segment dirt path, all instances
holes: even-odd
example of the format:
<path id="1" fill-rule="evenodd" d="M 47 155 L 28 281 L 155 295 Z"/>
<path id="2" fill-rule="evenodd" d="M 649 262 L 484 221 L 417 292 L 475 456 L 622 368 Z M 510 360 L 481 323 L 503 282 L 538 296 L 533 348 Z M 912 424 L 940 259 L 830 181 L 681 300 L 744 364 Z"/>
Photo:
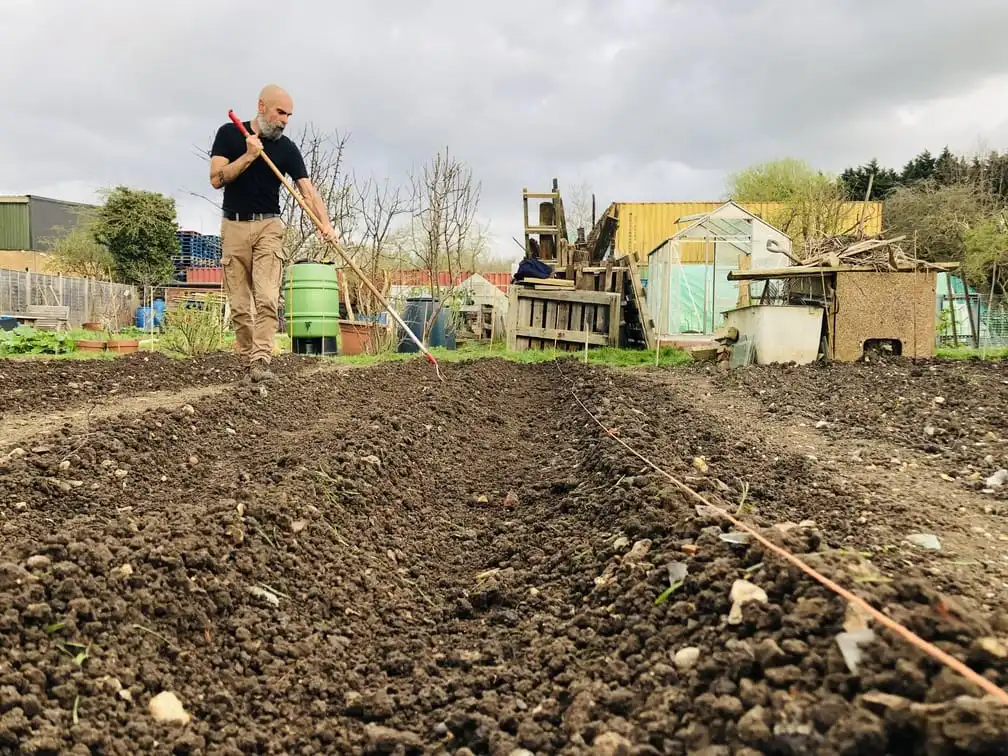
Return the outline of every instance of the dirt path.
<path id="1" fill-rule="evenodd" d="M 121 417 L 93 419 L 86 443 L 67 429 L 32 438 L 32 450 L 0 461 L 0 702 L 0 749 L 20 745 L 26 753 L 478 753 L 745 754 L 1004 753 L 1008 711 L 979 700 L 976 691 L 882 630 L 864 646 L 856 672 L 845 662 L 836 638 L 851 621 L 842 602 L 755 546 L 724 541 L 725 528 L 611 441 L 571 400 L 570 387 L 621 438 L 711 496 L 738 502 L 746 480 L 753 518 L 768 525 L 817 520 L 774 536 L 930 640 L 937 641 L 1002 687 L 1008 687 L 1008 619 L 1002 604 L 985 613 L 962 610 L 926 570 L 933 563 L 878 549 L 890 535 L 869 533 L 849 517 L 863 506 L 842 469 L 824 470 L 802 454 L 781 454 L 773 431 L 733 432 L 720 399 L 698 409 L 695 391 L 705 378 L 676 371 L 629 373 L 570 364 L 526 366 L 488 360 L 448 367 L 443 385 L 419 362 L 304 377 L 267 390 L 237 389 Z M 162 690 L 176 693 L 193 720 L 184 726 L 155 722 L 147 703 Z M 765 592 L 733 610 L 732 593 L 744 579 Z M 895 508 L 886 528 L 902 533 L 912 515 Z M 751 403 L 735 422 L 746 429 L 758 410 Z M 686 569 L 686 579 L 670 591 L 670 577 Z"/>

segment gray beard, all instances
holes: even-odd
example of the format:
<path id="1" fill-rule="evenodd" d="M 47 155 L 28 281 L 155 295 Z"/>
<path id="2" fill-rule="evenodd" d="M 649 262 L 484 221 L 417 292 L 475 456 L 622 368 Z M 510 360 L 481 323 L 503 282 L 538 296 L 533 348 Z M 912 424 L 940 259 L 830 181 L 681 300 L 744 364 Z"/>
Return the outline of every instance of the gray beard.
<path id="1" fill-rule="evenodd" d="M 268 140 L 277 140 L 282 136 L 284 128 L 282 125 L 269 125 L 262 116 L 257 116 L 256 121 L 260 136 Z"/>

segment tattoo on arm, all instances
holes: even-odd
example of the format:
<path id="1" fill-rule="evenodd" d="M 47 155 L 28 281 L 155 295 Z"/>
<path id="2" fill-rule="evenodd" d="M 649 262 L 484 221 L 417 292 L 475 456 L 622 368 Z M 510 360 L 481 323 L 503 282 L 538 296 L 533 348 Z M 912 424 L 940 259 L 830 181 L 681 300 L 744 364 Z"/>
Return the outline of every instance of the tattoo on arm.
<path id="1" fill-rule="evenodd" d="M 247 154 L 243 154 L 242 156 L 233 161 L 217 167 L 211 174 L 211 179 L 216 188 L 220 188 L 232 182 L 248 168 L 252 161 L 249 159 Z"/>

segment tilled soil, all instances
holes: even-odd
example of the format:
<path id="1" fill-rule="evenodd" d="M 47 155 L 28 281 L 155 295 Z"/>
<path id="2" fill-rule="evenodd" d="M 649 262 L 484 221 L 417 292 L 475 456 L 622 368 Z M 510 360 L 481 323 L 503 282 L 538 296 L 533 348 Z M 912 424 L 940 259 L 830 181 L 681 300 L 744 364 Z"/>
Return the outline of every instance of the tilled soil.
<path id="1" fill-rule="evenodd" d="M 764 367 L 719 375 L 720 385 L 738 387 L 760 398 L 768 412 L 778 415 L 799 414 L 818 424 L 824 433 L 835 438 L 882 439 L 930 457 L 930 462 L 975 491 L 984 489 L 988 478 L 1008 465 L 1008 444 L 1005 415 L 1008 410 L 1008 363 L 999 361 L 922 361 L 898 360 L 893 362 Z M 1008 499 L 1008 480 L 993 493 Z"/>
<path id="2" fill-rule="evenodd" d="M 13 359 L 0 360 L 0 414 L 35 411 L 52 411 L 77 404 L 106 402 L 147 392 L 209 386 L 242 379 L 247 369 L 237 356 L 229 353 L 215 353 L 202 357 L 184 360 L 171 358 L 159 353 L 147 353 L 142 351 L 109 360 L 69 360 Z M 302 371 L 310 362 L 283 354 L 272 361 L 271 370 L 286 375 Z"/>
<path id="3" fill-rule="evenodd" d="M 701 371 L 618 372 L 565 361 L 532 367 L 490 360 L 443 367 L 444 385 L 420 362 L 286 379 L 264 390 L 238 385 L 193 405 L 98 421 L 86 439 L 64 433 L 33 439 L 0 462 L 0 748 L 35 754 L 453 753 L 744 754 L 1008 754 L 1008 710 L 891 633 L 854 613 L 828 590 L 731 528 L 611 439 L 574 399 L 578 397 L 606 429 L 711 500 L 765 529 L 770 537 L 1003 688 L 1008 688 L 1008 602 L 981 580 L 950 581 L 949 554 L 896 543 L 921 515 L 897 495 L 878 499 L 885 522 L 859 525 L 866 483 L 836 459 L 828 468 L 778 438 L 779 416 L 750 405 L 750 396 Z M 159 722 L 147 711 L 151 698 L 167 690 L 175 694 L 191 718 L 187 724 Z M 845 661 L 838 634 L 873 629 L 858 658 Z M 976 513 L 995 538 L 1001 515 Z M 748 590 L 756 596 L 733 607 L 733 596 Z M 991 418 L 992 433 L 1005 433 L 1002 418 Z M 980 548 L 963 535 L 956 549 Z"/>

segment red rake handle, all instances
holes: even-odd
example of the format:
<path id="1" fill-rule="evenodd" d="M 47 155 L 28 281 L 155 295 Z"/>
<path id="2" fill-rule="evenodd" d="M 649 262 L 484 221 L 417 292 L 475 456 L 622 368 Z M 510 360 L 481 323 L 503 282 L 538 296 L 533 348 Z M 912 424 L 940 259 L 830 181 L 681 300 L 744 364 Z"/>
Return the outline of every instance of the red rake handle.
<path id="1" fill-rule="evenodd" d="M 419 348 L 426 358 L 434 367 L 438 378 L 443 381 L 439 366 L 435 358 L 424 346 L 422 342 L 411 330 L 396 311 L 392 308 L 370 280 L 363 273 L 353 261 L 338 245 L 333 244 L 337 251 L 349 266 L 362 280 Z M 304 202 L 297 194 L 293 188 L 268 157 L 264 154 L 264 158 L 274 172 L 317 226 L 321 229 L 318 221 Z M 248 132 L 240 118 L 234 113 L 233 109 L 229 109 L 228 114 L 230 119 L 244 136 L 249 137 Z"/>
<path id="2" fill-rule="evenodd" d="M 228 114 L 230 119 L 239 129 L 243 136 L 249 136 L 248 132 L 240 118 L 234 113 L 233 109 L 229 109 Z"/>

